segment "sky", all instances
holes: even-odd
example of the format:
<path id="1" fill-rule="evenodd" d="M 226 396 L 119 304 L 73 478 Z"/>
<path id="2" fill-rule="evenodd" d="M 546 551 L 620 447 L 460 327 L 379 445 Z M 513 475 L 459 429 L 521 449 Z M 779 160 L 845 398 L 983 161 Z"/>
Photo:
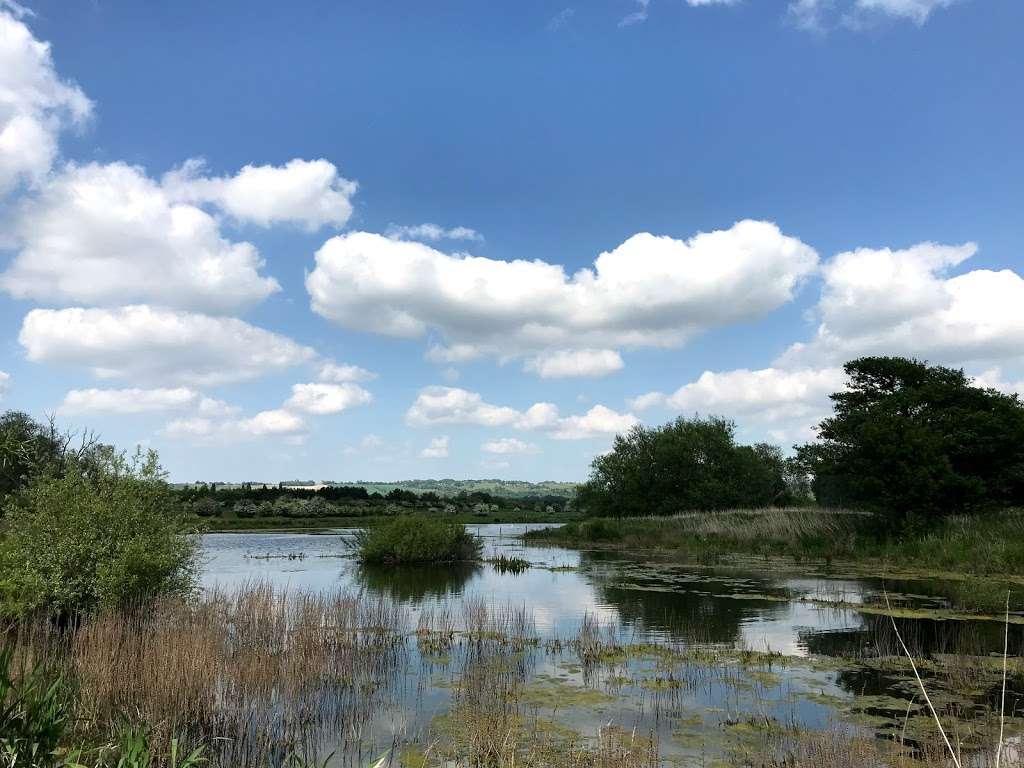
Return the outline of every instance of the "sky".
<path id="1" fill-rule="evenodd" d="M 107 443 L 155 448 L 173 481 L 384 480 L 434 477 L 580 480 L 618 432 L 683 416 L 720 415 L 735 420 L 738 440 L 791 446 L 809 440 L 843 382 L 842 363 L 865 354 L 906 355 L 963 368 L 985 386 L 1024 393 L 1024 4 L 1018 0 L 631 0 L 480 2 L 181 2 L 166 4 L 105 0 L 0 1 L 0 406 L 99 433 Z"/>

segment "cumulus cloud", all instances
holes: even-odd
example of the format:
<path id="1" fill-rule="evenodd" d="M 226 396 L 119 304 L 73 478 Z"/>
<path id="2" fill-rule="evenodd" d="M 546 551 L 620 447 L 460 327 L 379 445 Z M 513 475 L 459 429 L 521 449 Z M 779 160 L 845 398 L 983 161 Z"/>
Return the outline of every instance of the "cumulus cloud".
<path id="1" fill-rule="evenodd" d="M 656 392 L 644 394 L 630 401 L 630 407 L 638 411 L 658 407 L 687 415 L 697 414 L 716 415 L 738 420 L 742 428 L 754 429 L 779 441 L 811 437 L 811 428 L 830 412 L 829 394 L 844 389 L 845 375 L 840 367 L 832 368 L 787 370 L 776 368 L 754 370 L 742 369 L 720 372 L 706 371 L 695 381 L 685 384 L 671 394 Z"/>
<path id="2" fill-rule="evenodd" d="M 58 153 L 58 138 L 61 131 L 70 126 L 82 124 L 91 114 L 92 103 L 77 85 L 59 77 L 55 70 L 48 42 L 38 41 L 19 16 L 27 15 L 17 4 L 0 5 L 0 197 L 23 183 L 39 184 L 50 170 Z"/>
<path id="3" fill-rule="evenodd" d="M 479 426 L 494 427 L 510 425 L 520 420 L 523 414 L 513 408 L 493 405 L 485 402 L 480 394 L 459 388 L 439 386 L 430 386 L 422 390 L 406 414 L 406 420 L 409 425 L 420 427 L 441 424 L 470 424 Z"/>
<path id="4" fill-rule="evenodd" d="M 259 412 L 253 417 L 241 419 L 217 419 L 198 416 L 172 420 L 161 432 L 168 437 L 188 439 L 197 442 L 232 442 L 266 436 L 301 437 L 306 429 L 306 424 L 300 416 L 283 409 L 274 409 Z"/>
<path id="5" fill-rule="evenodd" d="M 355 384 L 298 383 L 292 386 L 292 395 L 284 405 L 285 409 L 316 415 L 324 415 L 335 414 L 355 406 L 370 404 L 373 396 L 365 389 Z"/>
<path id="6" fill-rule="evenodd" d="M 622 369 L 624 365 L 621 355 L 613 350 L 583 349 L 585 350 L 560 350 L 543 353 L 527 360 L 524 366 L 525 371 L 537 373 L 541 378 L 592 377 L 604 376 Z"/>
<path id="7" fill-rule="evenodd" d="M 449 439 L 446 435 L 431 439 L 428 446 L 422 449 L 418 455 L 422 458 L 428 458 L 432 459 L 447 458 L 449 454 Z"/>
<path id="8" fill-rule="evenodd" d="M 10 386 L 10 382 L 11 378 L 9 374 L 3 371 L 0 371 L 0 400 L 3 396 L 8 390 Z"/>
<path id="9" fill-rule="evenodd" d="M 727 230 L 699 234 L 685 241 L 642 233 L 597 258 L 592 267 L 568 276 L 562 266 L 535 260 L 503 261 L 466 255 L 448 255 L 422 243 L 401 241 L 366 232 L 354 232 L 332 238 L 316 253 L 316 265 L 306 280 L 313 311 L 345 327 L 411 339 L 437 331 L 446 344 L 427 353 L 437 362 L 454 362 L 486 354 L 513 356 L 556 350 L 678 346 L 708 328 L 757 318 L 791 300 L 800 284 L 818 268 L 816 251 L 767 222 L 741 221 Z"/>
<path id="10" fill-rule="evenodd" d="M 632 399 L 629 406 L 637 411 L 660 406 L 680 412 L 705 412 L 736 418 L 746 427 L 779 442 L 807 439 L 813 435 L 813 426 L 832 411 L 828 396 L 846 386 L 841 364 L 863 355 L 904 355 L 958 367 L 989 367 L 975 381 L 1008 392 L 1019 391 L 1023 384 L 1004 375 L 1001 365 L 1017 371 L 1024 369 L 1024 279 L 1011 270 L 976 270 L 952 274 L 977 252 L 976 244 L 946 245 L 925 242 L 905 249 L 863 248 L 838 254 L 822 267 L 822 289 L 815 311 L 819 323 L 811 340 L 791 345 L 769 369 L 708 372 L 670 394 L 651 392 Z"/>
<path id="11" fill-rule="evenodd" d="M 526 442 L 513 437 L 507 437 L 489 441 L 482 444 L 481 449 L 483 452 L 502 455 L 513 454 L 529 454 L 538 453 L 540 450 L 536 444 Z"/>
<path id="12" fill-rule="evenodd" d="M 38 196 L 25 203 L 17 224 L 17 236 L 22 246 L 11 267 L 0 278 L 0 286 L 14 297 L 100 306 L 147 303 L 176 308 L 221 313 L 250 306 L 280 289 L 276 279 L 259 274 L 265 264 L 252 243 L 225 240 L 215 217 L 195 206 L 177 203 L 140 168 L 120 163 L 92 164 L 68 166 L 44 185 Z"/>
<path id="13" fill-rule="evenodd" d="M 266 227 L 283 223 L 297 224 L 309 231 L 314 231 L 326 225 L 340 228 L 347 223 L 353 213 L 352 198 L 357 190 L 357 183 L 341 177 L 336 166 L 324 159 L 310 160 L 294 159 L 282 166 L 260 165 L 246 165 L 235 176 L 209 177 L 203 175 L 204 162 L 194 159 L 164 176 L 162 186 L 170 197 L 177 201 L 212 204 L 237 221 Z"/>
<path id="14" fill-rule="evenodd" d="M 377 374 L 356 365 L 341 365 L 331 362 L 327 362 L 322 365 L 319 372 L 318 377 L 320 381 L 337 383 L 360 382 L 370 381 L 377 378 Z"/>
<path id="15" fill-rule="evenodd" d="M 583 415 L 571 416 L 559 420 L 551 434 L 553 438 L 561 440 L 579 440 L 611 435 L 624 432 L 640 422 L 632 413 L 619 413 L 602 405 L 596 405 Z"/>
<path id="16" fill-rule="evenodd" d="M 140 305 L 111 309 L 92 308 L 34 309 L 25 316 L 19 335 L 19 341 L 31 361 L 56 365 L 86 367 L 100 378 L 164 384 L 170 382 L 196 386 L 208 386 L 253 379 L 311 361 L 317 356 L 313 349 L 300 345 L 286 337 L 251 325 L 239 319 L 164 310 Z"/>
<path id="17" fill-rule="evenodd" d="M 430 241 L 451 240 L 462 240 L 482 242 L 485 238 L 478 232 L 468 227 L 458 226 L 447 229 L 438 225 L 430 223 L 418 224 L 420 225 L 403 226 L 390 223 L 385 232 L 388 237 L 395 239 L 424 240 Z"/>
<path id="18" fill-rule="evenodd" d="M 62 413 L 83 414 L 83 413 L 124 415 L 190 409 L 205 417 L 218 417 L 236 414 L 240 409 L 223 401 L 205 396 L 193 389 L 187 387 L 146 389 L 134 388 L 100 388 L 74 389 L 67 392 L 58 410 Z"/>
<path id="19" fill-rule="evenodd" d="M 626 430 L 638 421 L 632 413 L 620 414 L 602 405 L 597 405 L 584 415 L 560 417 L 557 407 L 550 403 L 535 403 L 524 411 L 488 403 L 477 393 L 454 387 L 432 386 L 422 390 L 405 415 L 408 425 L 419 427 L 447 424 L 458 424 L 488 427 L 510 427 L 523 430 L 546 430 L 556 439 L 585 439 Z"/>
<path id="20" fill-rule="evenodd" d="M 913 356 L 953 365 L 986 364 L 1024 360 L 1024 280 L 1015 271 L 974 270 L 950 277 L 949 272 L 976 252 L 975 244 L 948 246 L 925 243 L 903 250 L 863 249 L 839 254 L 823 268 L 824 284 L 816 310 L 820 321 L 812 340 L 792 345 L 775 364 L 787 368 L 832 366 L 865 354 L 891 354 Z"/>

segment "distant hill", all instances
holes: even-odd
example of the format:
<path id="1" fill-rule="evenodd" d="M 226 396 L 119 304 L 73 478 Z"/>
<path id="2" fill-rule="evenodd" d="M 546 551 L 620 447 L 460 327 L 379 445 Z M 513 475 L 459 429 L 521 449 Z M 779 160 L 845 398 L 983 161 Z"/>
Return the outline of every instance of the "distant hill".
<path id="1" fill-rule="evenodd" d="M 493 479 L 471 480 L 437 479 L 419 479 L 387 482 L 374 482 L 362 481 L 342 482 L 298 480 L 285 481 L 282 485 L 293 486 L 319 486 L 323 484 L 363 487 L 370 493 L 376 492 L 385 494 L 394 489 L 399 489 L 418 493 L 433 492 L 443 496 L 454 496 L 461 493 L 484 492 L 497 496 L 512 498 L 552 496 L 572 498 L 576 487 L 575 483 L 551 481 L 535 483 L 523 481 Z"/>

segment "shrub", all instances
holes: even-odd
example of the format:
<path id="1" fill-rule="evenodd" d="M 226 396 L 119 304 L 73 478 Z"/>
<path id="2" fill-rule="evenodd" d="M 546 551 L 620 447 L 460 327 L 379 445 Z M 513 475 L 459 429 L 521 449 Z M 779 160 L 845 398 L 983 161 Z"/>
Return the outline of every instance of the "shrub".
<path id="1" fill-rule="evenodd" d="M 416 515 L 395 517 L 374 527 L 360 530 L 353 538 L 352 545 L 356 550 L 359 560 L 365 563 L 431 563 L 468 561 L 478 559 L 482 550 L 482 543 L 479 538 L 468 532 L 463 525 Z"/>
<path id="2" fill-rule="evenodd" d="M 65 615 L 142 600 L 157 594 L 188 591 L 193 584 L 198 542 L 186 533 L 154 452 L 127 457 L 108 448 L 97 460 L 95 469 L 88 476 L 78 472 L 37 478 L 18 498 L 18 514 L 8 515 L 0 548 L 0 610 L 12 615 L 42 609 Z"/>

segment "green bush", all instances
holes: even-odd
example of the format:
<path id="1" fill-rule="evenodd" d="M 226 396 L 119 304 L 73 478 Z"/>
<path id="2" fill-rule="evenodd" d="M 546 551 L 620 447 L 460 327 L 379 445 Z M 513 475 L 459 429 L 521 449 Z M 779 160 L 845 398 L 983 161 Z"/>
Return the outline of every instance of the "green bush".
<path id="1" fill-rule="evenodd" d="M 353 538 L 352 543 L 361 562 L 375 564 L 462 562 L 479 559 L 482 549 L 482 543 L 479 538 L 468 532 L 463 525 L 416 515 L 395 517 L 372 528 L 361 529 Z"/>
<path id="2" fill-rule="evenodd" d="M 130 603 L 160 594 L 186 592 L 193 587 L 198 541 L 186 533 L 181 513 L 177 511 L 154 452 L 129 457 L 106 448 L 96 459 L 94 468 L 87 474 L 73 470 L 61 476 L 42 475 L 16 497 L 10 497 L 0 540 L 0 611 L 15 615 L 38 610 L 50 610 L 65 616 L 99 607 Z"/>

